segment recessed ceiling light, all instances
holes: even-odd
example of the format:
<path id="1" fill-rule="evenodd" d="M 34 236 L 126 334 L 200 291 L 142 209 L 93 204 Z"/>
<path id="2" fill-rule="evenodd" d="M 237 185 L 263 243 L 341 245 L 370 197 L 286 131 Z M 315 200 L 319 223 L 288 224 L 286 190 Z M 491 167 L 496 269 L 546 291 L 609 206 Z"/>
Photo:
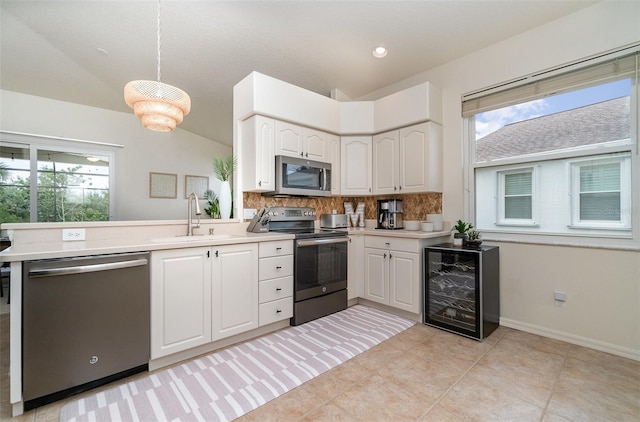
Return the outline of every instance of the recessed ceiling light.
<path id="1" fill-rule="evenodd" d="M 372 55 L 377 58 L 382 58 L 386 56 L 388 51 L 387 50 L 386 48 L 382 46 L 377 46 L 379 47 L 374 48 L 372 52 Z"/>

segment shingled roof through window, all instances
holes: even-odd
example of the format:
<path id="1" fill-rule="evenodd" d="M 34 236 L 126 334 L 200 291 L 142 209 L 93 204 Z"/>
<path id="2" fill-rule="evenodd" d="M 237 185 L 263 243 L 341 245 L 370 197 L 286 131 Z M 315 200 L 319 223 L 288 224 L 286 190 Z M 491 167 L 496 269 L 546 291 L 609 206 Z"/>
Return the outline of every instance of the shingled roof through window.
<path id="1" fill-rule="evenodd" d="M 600 143 L 630 139 L 630 97 L 626 96 L 570 110 L 507 125 L 496 131 L 478 140 L 476 144 L 476 162 L 484 162 L 502 158 L 519 156 Z"/>

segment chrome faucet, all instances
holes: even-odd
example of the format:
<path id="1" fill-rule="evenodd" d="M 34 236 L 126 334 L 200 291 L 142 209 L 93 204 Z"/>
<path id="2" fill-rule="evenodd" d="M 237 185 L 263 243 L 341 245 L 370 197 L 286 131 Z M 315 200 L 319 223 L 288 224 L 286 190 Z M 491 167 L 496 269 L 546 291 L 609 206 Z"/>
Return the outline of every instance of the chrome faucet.
<path id="1" fill-rule="evenodd" d="M 188 198 L 188 221 L 187 236 L 194 236 L 193 230 L 200 227 L 200 217 L 201 213 L 198 201 L 198 197 L 195 193 L 191 193 Z M 195 202 L 195 213 L 198 217 L 198 221 L 194 226 L 192 218 L 192 202 Z"/>

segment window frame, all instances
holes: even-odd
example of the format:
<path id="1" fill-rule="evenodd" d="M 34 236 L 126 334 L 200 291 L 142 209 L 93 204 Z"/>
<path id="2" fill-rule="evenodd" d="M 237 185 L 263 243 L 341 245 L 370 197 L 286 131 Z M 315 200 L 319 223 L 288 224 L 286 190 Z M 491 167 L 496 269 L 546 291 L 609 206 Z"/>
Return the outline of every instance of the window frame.
<path id="1" fill-rule="evenodd" d="M 632 192 L 631 169 L 631 161 L 630 152 L 620 154 L 604 156 L 583 157 L 567 162 L 568 169 L 570 190 L 569 194 L 571 215 L 568 227 L 574 229 L 611 230 L 620 230 L 627 231 L 632 229 L 631 214 L 631 200 Z M 601 164 L 618 163 L 620 166 L 620 220 L 580 220 L 580 203 L 581 197 L 580 169 L 585 166 L 590 165 L 594 163 Z"/>
<path id="2" fill-rule="evenodd" d="M 494 175 L 499 170 L 529 165 L 534 166 L 543 161 L 578 159 L 608 154 L 625 153 L 629 154 L 630 188 L 630 208 L 627 213 L 630 224 L 627 228 L 616 229 L 608 227 L 601 229 L 592 229 L 585 227 L 570 227 L 570 215 L 566 219 L 565 225 L 566 231 L 546 231 L 541 221 L 539 230 L 534 226 L 501 225 L 495 224 L 494 228 L 481 228 L 485 240 L 552 245 L 565 245 L 569 246 L 623 249 L 640 247 L 640 171 L 640 74 L 636 63 L 640 63 L 640 43 L 631 45 L 542 71 L 471 92 L 462 95 L 463 177 L 463 202 L 464 218 L 477 224 L 479 207 L 487 209 L 478 202 L 477 172 L 490 170 L 495 168 Z M 522 103 L 535 99 L 531 91 L 528 98 L 509 98 L 510 93 L 502 97 L 501 92 L 527 84 L 537 84 L 539 79 L 568 76 L 566 85 L 560 86 L 556 83 L 555 92 L 561 93 L 622 79 L 621 74 L 593 79 L 589 67 L 594 63 L 604 69 L 606 62 L 613 63 L 616 70 L 618 60 L 625 60 L 634 55 L 635 66 L 626 62 L 625 73 L 631 82 L 630 138 L 592 146 L 585 146 L 570 150 L 560 150 L 550 153 L 541 153 L 528 156 L 504 158 L 486 162 L 475 162 L 475 115 L 489 110 Z M 466 104 L 470 101 L 485 101 L 480 97 L 489 96 L 498 93 L 498 101 L 506 100 L 512 102 L 496 105 L 495 97 L 490 99 L 495 106 L 484 103 Z M 534 89 L 536 98 L 542 98 L 547 94 Z M 547 207 L 539 196 L 539 210 Z M 486 227 L 490 214 L 481 217 Z M 494 201 L 497 209 L 498 199 L 496 189 Z M 567 188 L 567 207 L 570 200 Z M 539 182 L 546 178 L 538 175 Z M 498 214 L 494 211 L 496 222 Z M 576 77 L 570 74 L 575 71 Z"/>
<path id="3" fill-rule="evenodd" d="M 104 156 L 109 158 L 109 220 L 113 219 L 116 207 L 115 198 L 116 192 L 115 183 L 116 179 L 115 172 L 116 150 L 123 145 L 64 138 L 53 137 L 0 130 L 0 144 L 24 149 L 29 151 L 30 171 L 30 222 L 38 222 L 37 200 L 38 190 L 38 150 L 53 150 L 65 153 Z"/>
<path id="4" fill-rule="evenodd" d="M 538 205 L 537 184 L 537 167 L 532 166 L 526 167 L 519 167 L 501 170 L 497 170 L 497 191 L 496 224 L 498 226 L 529 227 L 538 227 L 539 214 L 537 211 Z M 505 214 L 506 198 L 506 175 L 522 174 L 527 173 L 531 174 L 531 199 L 531 219 L 521 219 L 507 218 Z"/>

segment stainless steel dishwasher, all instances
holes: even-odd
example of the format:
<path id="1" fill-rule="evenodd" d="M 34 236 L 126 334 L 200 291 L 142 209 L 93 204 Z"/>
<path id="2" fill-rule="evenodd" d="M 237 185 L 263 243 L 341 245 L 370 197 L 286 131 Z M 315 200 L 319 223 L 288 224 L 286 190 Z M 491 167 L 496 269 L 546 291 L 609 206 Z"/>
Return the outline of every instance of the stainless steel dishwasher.
<path id="1" fill-rule="evenodd" d="M 23 262 L 23 366 L 23 402 L 26 410 L 46 404 L 147 369 L 150 353 L 150 293 L 149 252 L 31 261 Z"/>

